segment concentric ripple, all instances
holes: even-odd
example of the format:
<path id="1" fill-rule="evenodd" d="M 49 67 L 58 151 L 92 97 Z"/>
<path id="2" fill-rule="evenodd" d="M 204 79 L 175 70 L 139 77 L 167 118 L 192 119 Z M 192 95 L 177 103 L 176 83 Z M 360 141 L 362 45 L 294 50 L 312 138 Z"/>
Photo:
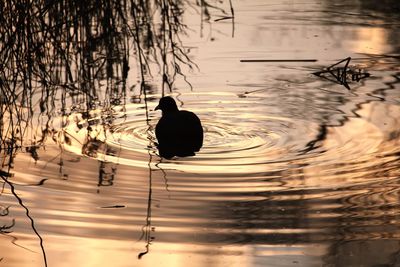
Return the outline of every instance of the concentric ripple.
<path id="1" fill-rule="evenodd" d="M 286 110 L 276 103 L 266 94 L 258 94 L 251 98 L 244 98 L 234 94 L 196 94 L 192 93 L 178 97 L 182 109 L 189 109 L 198 114 L 203 124 L 205 135 L 203 148 L 195 157 L 177 158 L 170 160 L 161 159 L 157 156 L 156 141 L 154 128 L 161 114 L 153 110 L 156 103 L 150 103 L 148 120 L 142 105 L 133 104 L 127 106 L 123 113 L 112 114 L 114 119 L 110 125 L 105 127 L 101 124 L 92 124 L 90 133 L 84 126 L 78 131 L 71 131 L 68 127 L 64 128 L 65 132 L 73 137 L 74 141 L 83 138 L 78 135 L 90 136 L 98 142 L 96 153 L 87 154 L 103 161 L 143 168 L 147 168 L 150 161 L 162 168 L 182 171 L 188 173 L 226 174 L 231 173 L 247 175 L 277 170 L 288 166 L 311 165 L 307 168 L 317 170 L 316 177 L 336 174 L 338 164 L 344 173 L 371 168 L 377 163 L 371 159 L 371 155 L 379 155 L 381 143 L 385 136 L 375 122 L 345 114 L 342 110 L 310 106 L 314 113 L 311 117 L 292 111 L 303 107 L 286 105 Z M 82 145 L 74 144 L 66 148 L 82 155 Z M 89 122 L 82 121 L 77 124 L 85 125 Z M 218 97 L 219 101 L 210 100 Z M 343 127 L 343 121 L 348 121 Z M 100 120 L 96 116 L 93 120 Z M 305 114 L 310 112 L 306 109 Z"/>
<path id="2" fill-rule="evenodd" d="M 229 95 L 223 93 L 224 100 L 215 105 L 207 99 L 207 94 L 199 95 L 193 94 L 188 96 L 196 100 L 187 104 L 188 108 L 198 114 L 202 121 L 205 135 L 203 148 L 195 157 L 183 158 L 175 158 L 171 160 L 163 160 L 162 167 L 197 173 L 203 172 L 210 172 L 210 167 L 214 173 L 222 172 L 248 172 L 249 165 L 253 171 L 259 172 L 265 170 L 265 164 L 293 160 L 303 145 L 317 133 L 318 126 L 316 123 L 282 117 L 266 113 L 262 105 L 258 112 L 254 107 L 252 101 L 241 98 L 234 94 Z M 148 167 L 149 155 L 157 155 L 154 128 L 161 114 L 151 111 L 149 120 L 146 119 L 143 109 L 137 105 L 129 105 L 124 114 L 113 114 L 114 120 L 111 125 L 105 126 L 101 122 L 100 115 L 88 121 L 82 120 L 76 123 L 76 118 L 70 119 L 72 123 L 63 128 L 63 136 L 68 135 L 70 140 L 81 140 L 78 142 L 62 142 L 67 150 L 79 154 L 84 154 L 101 160 L 138 167 Z M 94 140 L 98 143 L 95 147 L 96 153 L 83 153 L 85 147 Z M 89 130 L 85 125 L 91 125 Z M 78 129 L 76 125 L 82 125 Z M 182 109 L 187 108 L 185 104 Z"/>

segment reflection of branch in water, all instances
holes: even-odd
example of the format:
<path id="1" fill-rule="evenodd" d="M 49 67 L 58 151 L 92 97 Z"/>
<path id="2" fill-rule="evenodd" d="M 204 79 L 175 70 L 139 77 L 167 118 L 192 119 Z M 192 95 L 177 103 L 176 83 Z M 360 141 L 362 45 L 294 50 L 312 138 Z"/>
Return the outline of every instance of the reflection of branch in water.
<path id="1" fill-rule="evenodd" d="M 11 242 L 12 244 L 23 249 L 31 252 L 36 253 L 36 252 L 17 243 L 18 239 L 18 238 L 10 234 L 13 232 L 11 230 L 13 226 L 14 228 L 15 223 L 15 219 L 13 218 L 11 224 L 7 225 L 0 226 L 0 234 L 11 238 L 12 239 Z M 0 207 L 0 216 L 7 216 L 9 212 L 8 211 L 9 207 L 6 208 L 2 210 L 1 211 L 2 207 Z"/>
<path id="2" fill-rule="evenodd" d="M 7 179 L 12 176 L 10 169 L 12 165 L 13 159 L 15 157 L 17 149 L 21 148 L 14 143 L 10 143 L 10 144 L 6 151 L 2 150 L 0 152 L 4 153 L 3 161 L 1 167 L 8 166 L 8 171 L 0 170 L 0 177 L 3 181 L 2 193 L 6 184 L 10 187 L 11 193 L 17 200 L 19 204 L 25 211 L 26 216 L 28 217 L 31 223 L 31 227 L 34 232 L 39 239 L 40 243 L 40 247 L 42 251 L 44 263 L 46 267 L 47 267 L 47 259 L 44 246 L 42 237 L 37 230 L 35 224 L 33 217 L 30 214 L 28 207 L 24 204 L 22 200 L 16 192 L 14 184 Z M 0 227 L 0 233 L 4 233 L 6 234 L 10 232 L 9 230 L 14 226 L 15 222 L 13 218 L 12 224 Z M 1 210 L 1 216 L 6 216 L 9 212 L 8 207 Z M 16 239 L 14 236 L 12 243 L 15 245 L 28 250 L 30 250 L 15 243 Z M 6 161 L 8 157 L 8 163 Z"/>
<path id="3" fill-rule="evenodd" d="M 208 22 L 209 23 L 211 21 L 212 11 L 217 10 L 215 11 L 219 12 L 223 14 L 216 16 L 220 17 L 213 20 L 215 22 L 226 20 L 232 20 L 232 38 L 234 35 L 234 30 L 235 28 L 234 23 L 234 19 L 235 17 L 234 12 L 233 5 L 231 0 L 229 0 L 229 6 L 231 14 L 229 16 L 227 13 L 224 8 L 219 7 L 216 5 L 211 4 L 206 0 L 199 0 L 201 1 L 196 1 L 197 4 L 200 8 L 200 37 L 202 38 L 204 34 L 203 32 L 204 28 L 204 22 Z M 219 1 L 220 4 L 226 2 L 224 1 Z M 210 34 L 211 36 L 211 31 Z"/>
<path id="4" fill-rule="evenodd" d="M 162 158 L 163 159 L 161 156 L 159 162 L 156 163 L 155 166 L 157 168 L 162 172 L 164 181 L 165 181 L 165 187 L 166 191 L 170 192 L 169 190 L 169 186 L 168 181 L 167 174 L 164 169 L 159 166 L 159 164 L 163 163 L 162 162 Z"/>
<path id="5" fill-rule="evenodd" d="M 58 111 L 62 111 L 63 116 L 70 112 L 86 112 L 106 103 L 109 96 L 109 102 L 116 105 L 125 102 L 127 83 L 133 80 L 130 65 L 132 60 L 137 63 L 140 74 L 137 80 L 141 83 L 140 94 L 146 94 L 144 82 L 151 73 L 149 64 L 156 64 L 162 77 L 162 89 L 166 84 L 170 91 L 178 75 L 191 86 L 186 77 L 184 67 L 189 70 L 197 66 L 189 56 L 189 50 L 184 46 L 180 36 L 186 33 L 187 26 L 183 24 L 183 14 L 186 8 L 191 5 L 201 9 L 201 14 L 210 18 L 210 10 L 214 9 L 226 13 L 222 8 L 209 4 L 207 0 L 195 1 L 144 1 L 134 2 L 125 0 L 113 2 L 88 0 L 83 5 L 81 1 L 74 0 L 67 3 L 54 1 L 35 1 L 19 5 L 7 2 L 0 6 L 0 43 L 5 44 L 0 51 L 3 66 L 0 70 L 0 133 L 1 137 L 0 150 L 5 148 L 8 141 L 22 143 L 28 128 L 34 125 L 32 118 L 38 115 L 36 124 L 46 124 L 40 133 L 32 133 L 33 139 L 40 138 L 26 149 L 36 161 L 38 157 L 37 151 L 38 145 L 43 144 L 46 135 L 52 131 L 51 117 L 59 116 Z M 41 121 L 41 115 L 49 117 L 47 123 Z M 234 16 L 232 1 L 229 0 L 232 18 Z M 161 14 L 161 24 L 154 14 Z M 131 43 L 133 39 L 134 50 Z"/>
<path id="6" fill-rule="evenodd" d="M 103 161 L 100 161 L 99 168 L 98 187 L 103 186 L 111 186 L 113 185 L 116 171 L 116 167 L 111 167 L 111 172 L 107 172 L 106 169 L 106 165 L 109 164 Z"/>
<path id="7" fill-rule="evenodd" d="M 183 14 L 190 2 L 182 1 L 99 1 L 89 0 L 85 2 L 75 0 L 67 2 L 45 1 L 36 1 L 16 5 L 11 2 L 5 2 L 0 7 L 0 43 L 4 44 L 0 52 L 2 67 L 0 71 L 0 120 L 12 122 L 12 127 L 8 129 L 0 123 L 0 132 L 2 136 L 13 132 L 14 141 L 22 142 L 27 125 L 32 125 L 31 120 L 34 115 L 46 112 L 54 116 L 58 110 L 80 111 L 93 109 L 105 102 L 103 92 L 110 97 L 110 103 L 116 104 L 124 101 L 129 81 L 135 80 L 131 70 L 136 69 L 145 74 L 136 80 L 143 82 L 151 74 L 149 64 L 157 64 L 162 78 L 162 86 L 167 85 L 170 90 L 177 76 L 187 81 L 183 67 L 191 71 L 196 65 L 188 55 L 189 51 L 183 44 L 180 36 L 185 34 L 187 26 L 183 24 Z M 192 5 L 210 15 L 209 9 L 225 10 L 213 6 L 203 0 Z M 46 124 L 42 134 L 51 130 L 51 124 Z M 61 107 L 57 105 L 55 99 L 61 99 Z M 130 66 L 132 61 L 137 63 L 137 68 Z M 155 14 L 161 14 L 161 24 Z M 234 8 L 230 2 L 232 17 Z M 132 39 L 135 49 L 131 49 Z M 141 94 L 144 89 L 141 85 Z"/>
<path id="8" fill-rule="evenodd" d="M 214 22 L 223 21 L 223 20 L 227 20 L 232 19 L 230 20 L 234 21 L 234 9 L 233 8 L 232 2 L 233 1 L 229 0 L 231 15 L 229 16 L 223 16 L 217 19 L 214 19 Z M 234 23 L 233 21 L 233 26 L 234 24 Z M 223 13 L 225 13 L 224 11 Z"/>
<path id="9" fill-rule="evenodd" d="M 147 207 L 146 223 L 142 229 L 142 234 L 139 240 L 145 239 L 146 242 L 145 251 L 138 254 L 138 259 L 140 259 L 149 252 L 149 247 L 151 243 L 151 222 L 152 188 L 152 171 L 151 166 L 152 156 L 150 150 L 148 150 L 149 158 L 148 164 L 149 172 L 149 187 Z M 148 131 L 148 139 L 150 139 L 150 131 L 151 127 L 149 123 L 149 117 L 147 99 L 147 94 L 145 84 L 145 69 L 141 66 L 140 71 L 141 80 L 140 87 L 140 94 L 144 94 L 146 122 L 148 126 L 147 133 Z M 142 58 L 142 50 L 140 42 L 140 35 L 135 35 L 135 39 L 136 49 L 140 52 L 138 57 L 140 65 L 143 66 L 143 62 L 144 58 Z M 135 8 L 132 11 L 133 20 L 136 28 L 138 28 L 139 22 L 136 20 L 138 19 L 135 12 Z M 163 81 L 162 90 L 163 95 L 164 93 L 164 83 Z"/>
<path id="10" fill-rule="evenodd" d="M 162 70 L 162 82 L 171 88 L 178 74 L 186 80 L 182 66 L 192 69 L 195 64 L 190 58 L 178 35 L 185 33 L 186 26 L 182 22 L 182 15 L 186 8 L 185 1 L 116 1 L 75 0 L 66 2 L 60 1 L 29 1 L 23 4 L 5 0 L 0 5 L 0 36 L 2 65 L 0 71 L 0 152 L 8 153 L 10 149 L 8 167 L 12 166 L 16 148 L 22 149 L 27 133 L 36 141 L 25 149 L 35 161 L 39 159 L 38 151 L 39 145 L 45 144 L 45 137 L 53 130 L 51 117 L 64 117 L 76 112 L 81 114 L 88 120 L 91 111 L 108 102 L 115 106 L 125 102 L 127 81 L 135 79 L 130 76 L 132 58 L 137 64 L 141 76 L 136 78 L 141 82 L 140 92 L 147 99 L 147 89 L 144 82 L 150 73 L 148 62 L 155 62 Z M 33 229 L 40 239 L 46 266 L 47 262 L 42 240 L 29 213 L 28 209 L 16 193 L 14 187 L 9 183 L 13 193 L 25 210 Z M 33 129 L 33 118 L 38 114 L 48 117 L 48 122 L 37 120 L 39 127 L 46 125 L 39 136 Z M 82 153 L 95 153 L 101 143 L 94 139 L 84 145 Z M 100 163 L 99 184 L 111 183 L 115 173 L 113 168 L 109 180 L 104 178 L 107 174 Z M 151 153 L 149 162 L 150 174 L 149 210 L 151 207 Z M 154 14 L 162 14 L 164 27 L 160 27 L 158 19 Z M 201 0 L 202 6 L 213 8 L 206 0 Z M 62 173 L 64 159 L 60 158 L 60 173 Z M 43 179 L 37 185 L 42 185 L 47 179 Z M 132 38 L 135 48 L 130 49 Z M 146 115 L 148 120 L 148 110 L 146 101 Z M 151 209 L 148 214 L 150 226 Z M 64 135 L 67 144 L 69 136 Z M 7 180 L 7 175 L 0 178 Z M 230 0 L 232 17 L 233 10 Z M 158 62 L 161 53 L 162 57 Z"/>
<path id="11" fill-rule="evenodd" d="M 151 243 L 154 239 L 151 235 L 153 228 L 151 225 L 151 221 L 152 191 L 152 171 L 151 166 L 152 156 L 149 151 L 149 160 L 148 164 L 149 170 L 149 188 L 148 195 L 147 208 L 146 223 L 142 228 L 142 234 L 140 238 L 138 239 L 140 240 L 144 239 L 146 242 L 145 249 L 146 250 L 138 254 L 138 259 L 140 259 L 149 252 L 149 247 Z"/>
<path id="12" fill-rule="evenodd" d="M 17 243 L 18 239 L 18 238 L 10 234 L 7 234 L 7 236 L 12 238 L 12 239 L 11 243 L 16 246 L 21 248 L 25 250 L 33 253 L 37 253 L 37 252 L 21 245 L 20 245 Z"/>
<path id="13" fill-rule="evenodd" d="M 9 186 L 13 195 L 18 201 L 19 205 L 25 209 L 25 213 L 26 215 L 29 219 L 30 220 L 32 229 L 39 239 L 40 243 L 40 247 L 42 251 L 44 263 L 46 267 L 47 267 L 47 259 L 45 250 L 42 237 L 41 236 L 37 230 L 35 224 L 34 220 L 30 215 L 28 207 L 26 206 L 25 205 L 22 200 L 16 192 L 15 189 L 14 185 L 6 179 L 7 178 L 2 176 L 4 175 L 0 175 L 1 179 Z"/>
<path id="14" fill-rule="evenodd" d="M 152 187 L 153 177 L 152 175 L 154 171 L 152 167 L 152 163 L 153 155 L 157 155 L 155 151 L 153 150 L 155 145 L 155 140 L 152 134 L 153 130 L 153 126 L 150 123 L 150 119 L 147 111 L 146 115 L 147 131 L 146 129 L 147 135 L 147 139 L 149 143 L 147 147 L 148 154 L 149 158 L 148 162 L 149 180 L 149 189 L 148 194 L 147 207 L 146 224 L 142 228 L 142 233 L 139 240 L 146 240 L 145 250 L 137 255 L 139 259 L 140 259 L 149 252 L 149 250 L 151 243 L 154 239 L 151 235 L 155 228 L 151 225 L 152 221 Z M 163 174 L 164 179 L 166 186 L 166 190 L 169 191 L 168 184 L 167 175 L 165 171 L 158 165 L 163 162 L 160 156 L 159 162 L 155 163 L 155 167 L 160 170 Z M 144 101 L 147 102 L 147 98 L 145 96 Z M 147 103 L 146 106 L 147 109 Z"/>
<path id="15" fill-rule="evenodd" d="M 5 224 L 1 226 L 0 227 L 0 234 L 2 234 L 11 233 L 10 229 L 15 226 L 15 219 L 12 219 L 12 223 L 7 225 Z M 9 207 L 4 207 L 0 206 L 0 216 L 7 216 L 9 213 Z"/>
<path id="16" fill-rule="evenodd" d="M 392 78 L 394 78 L 394 81 L 386 82 L 383 83 L 389 87 L 387 88 L 385 88 L 379 89 L 379 91 L 383 91 L 387 89 L 396 89 L 396 86 L 394 85 L 400 84 L 400 72 L 398 72 L 396 73 L 391 75 Z"/>
<path id="17" fill-rule="evenodd" d="M 0 216 L 7 216 L 9 213 L 9 207 L 6 207 L 0 206 Z"/>
<path id="18" fill-rule="evenodd" d="M 151 225 L 151 215 L 152 195 L 152 174 L 151 165 L 150 167 L 152 157 L 149 153 L 149 186 L 148 197 L 147 208 L 146 223 L 142 228 L 142 234 L 140 238 L 138 239 L 140 240 L 144 239 L 146 243 L 144 251 L 139 253 L 138 255 L 138 259 L 140 259 L 149 252 L 149 247 L 151 243 L 154 239 L 151 235 L 152 230 L 153 232 L 153 228 Z"/>
<path id="19" fill-rule="evenodd" d="M 327 138 L 327 127 L 325 124 L 321 124 L 319 127 L 319 131 L 317 135 L 314 139 L 310 141 L 306 144 L 306 148 L 305 148 L 299 152 L 301 152 L 301 154 L 305 154 L 322 146 L 319 143 Z"/>
<path id="20" fill-rule="evenodd" d="M 235 17 L 234 10 L 232 2 L 232 0 L 229 0 L 231 14 L 232 20 L 232 38 L 234 37 L 235 31 Z"/>
<path id="21" fill-rule="evenodd" d="M 341 127 L 345 125 L 352 117 L 359 117 L 357 111 L 361 110 L 364 105 L 371 102 L 384 100 L 384 97 L 380 97 L 374 96 L 376 98 L 372 100 L 366 100 L 363 102 L 355 104 L 355 107 L 351 110 L 352 116 L 345 116 L 341 119 L 336 121 L 338 123 L 334 125 L 332 124 L 328 124 L 322 123 L 319 127 L 318 133 L 315 138 L 307 143 L 305 148 L 299 152 L 301 154 L 305 154 L 321 147 L 321 142 L 327 139 L 328 132 L 328 128 L 335 127 Z M 375 90 L 375 93 L 379 93 L 384 96 L 386 90 L 391 90 L 396 89 L 395 85 L 400 83 L 400 78 L 398 77 L 399 73 L 397 73 L 391 76 L 396 79 L 391 82 L 384 82 L 384 84 L 388 86 L 386 88 L 382 88 Z"/>
<path id="22" fill-rule="evenodd" d="M 146 224 L 142 228 L 142 234 L 139 239 L 140 240 L 144 239 L 146 242 L 145 251 L 138 253 L 138 259 L 140 259 L 149 252 L 149 247 L 151 242 L 154 238 L 150 235 L 153 228 L 151 225 L 151 219 L 152 197 L 152 171 L 153 171 L 151 166 L 152 162 L 152 157 L 153 157 L 151 148 L 153 147 L 154 141 L 151 134 L 152 130 L 152 126 L 150 124 L 150 120 L 148 112 L 147 99 L 145 94 L 144 102 L 145 100 L 146 114 L 147 131 L 147 138 L 149 142 L 147 149 L 149 157 L 148 163 L 149 177 L 149 186 L 147 206 Z"/>

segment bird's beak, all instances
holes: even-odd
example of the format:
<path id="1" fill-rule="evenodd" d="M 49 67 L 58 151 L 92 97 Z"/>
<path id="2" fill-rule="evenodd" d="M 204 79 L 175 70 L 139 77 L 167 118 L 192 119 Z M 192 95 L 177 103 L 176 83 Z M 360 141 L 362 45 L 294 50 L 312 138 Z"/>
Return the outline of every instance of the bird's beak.
<path id="1" fill-rule="evenodd" d="M 159 105 L 157 105 L 154 110 L 159 110 L 160 109 Z"/>

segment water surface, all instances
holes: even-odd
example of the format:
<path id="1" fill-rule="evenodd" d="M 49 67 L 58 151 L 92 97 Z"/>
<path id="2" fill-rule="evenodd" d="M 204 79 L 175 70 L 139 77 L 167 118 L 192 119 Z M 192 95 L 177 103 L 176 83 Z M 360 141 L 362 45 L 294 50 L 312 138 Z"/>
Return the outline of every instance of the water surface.
<path id="1" fill-rule="evenodd" d="M 78 111 L 51 119 L 54 125 L 60 125 L 37 150 L 38 158 L 28 150 L 17 153 L 11 167 L 9 180 L 27 208 L 42 239 L 48 266 L 226 266 L 396 266 L 400 264 L 399 242 L 400 112 L 399 13 L 392 12 L 399 4 L 388 2 L 388 7 L 379 9 L 370 1 L 333 4 L 328 1 L 235 1 L 235 19 L 201 24 L 193 9 L 188 9 L 185 20 L 193 30 L 183 41 L 200 70 L 188 74 L 187 78 L 193 86 L 193 91 L 182 81 L 172 93 L 181 108 L 193 111 L 201 118 L 205 133 L 203 149 L 195 157 L 161 159 L 154 144 L 154 128 L 161 114 L 154 110 L 161 92 L 160 88 L 148 95 L 148 103 L 129 102 L 124 105 L 115 105 L 106 113 L 94 109 L 89 120 Z M 33 230 L 25 209 L 18 202 L 9 184 L 4 183 L 0 199 L 0 209 L 9 213 L 0 217 L 0 225 L 12 225 L 11 232 L 0 235 L 0 266 L 44 266 L 40 240 Z M 317 77 L 311 74 L 346 57 L 352 57 L 351 68 L 366 70 L 372 76 L 358 82 L 350 81 L 350 90 L 339 84 Z M 316 59 L 316 62 L 244 63 L 242 59 Z M 36 133 L 32 130 L 29 138 L 34 139 Z"/>

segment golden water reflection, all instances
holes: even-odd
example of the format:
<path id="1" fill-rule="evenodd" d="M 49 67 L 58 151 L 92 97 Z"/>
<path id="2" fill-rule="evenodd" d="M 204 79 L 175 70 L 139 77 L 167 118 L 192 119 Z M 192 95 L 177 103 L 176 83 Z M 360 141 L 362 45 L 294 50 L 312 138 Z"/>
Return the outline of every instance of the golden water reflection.
<path id="1" fill-rule="evenodd" d="M 367 8 L 359 11 L 358 0 L 336 5 L 350 10 L 338 15 L 329 1 L 300 3 L 276 0 L 272 4 L 261 1 L 236 3 L 235 38 L 231 37 L 232 24 L 224 21 L 203 27 L 203 36 L 196 31 L 187 37 L 201 72 L 187 75 L 194 87 L 193 92 L 180 87 L 172 93 L 182 108 L 196 112 L 202 120 L 206 135 L 203 149 L 194 157 L 166 160 L 159 157 L 155 146 L 154 127 L 161 115 L 154 110 L 161 88 L 148 91 L 149 102 L 117 103 L 108 109 L 94 108 L 89 115 L 69 106 L 68 114 L 60 112 L 52 120 L 55 126 L 35 157 L 31 150 L 22 151 L 13 158 L 10 181 L 27 207 L 43 240 L 49 266 L 256 266 L 397 266 L 399 255 L 399 209 L 400 146 L 399 57 L 366 55 L 358 53 L 394 54 L 399 52 L 393 37 L 398 31 L 367 16 L 353 16 L 351 12 L 375 13 Z M 10 207 L 10 214 L 0 217 L 0 227 L 15 222 L 11 233 L 0 234 L 0 266 L 44 266 L 38 238 L 33 232 L 31 222 L 13 194 L 9 184 L 1 182 L 0 208 Z M 372 77 L 361 82 L 352 82 L 350 91 L 342 86 L 313 77 L 310 72 L 352 55 L 354 64 L 368 69 Z M 248 58 L 288 59 L 313 58 L 320 60 L 315 64 L 244 64 L 239 61 Z M 33 140 L 42 134 L 34 127 L 26 134 Z M 134 87 L 128 99 L 136 97 Z M 186 19 L 190 25 L 200 22 Z M 34 124 L 44 123 L 35 117 Z"/>

